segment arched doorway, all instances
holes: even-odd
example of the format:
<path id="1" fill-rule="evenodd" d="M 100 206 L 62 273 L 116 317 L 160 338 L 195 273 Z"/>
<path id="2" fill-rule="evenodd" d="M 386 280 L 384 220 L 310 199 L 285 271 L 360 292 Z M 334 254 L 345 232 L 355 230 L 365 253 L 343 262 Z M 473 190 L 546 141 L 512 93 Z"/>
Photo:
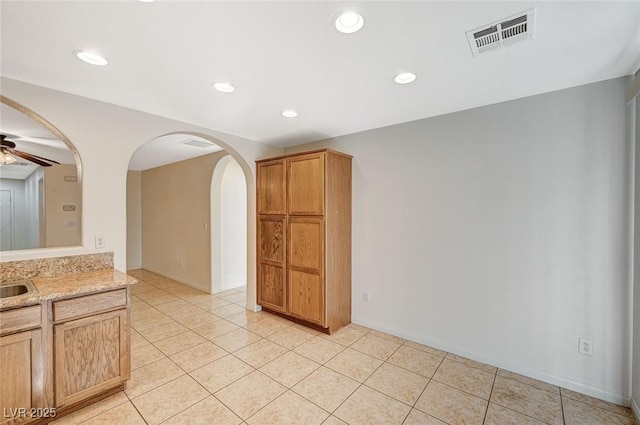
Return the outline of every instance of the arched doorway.
<path id="1" fill-rule="evenodd" d="M 211 184 L 211 264 L 212 270 L 211 293 L 217 293 L 229 289 L 247 285 L 247 213 L 246 180 L 242 169 L 235 159 L 229 155 L 218 161 L 213 173 Z"/>

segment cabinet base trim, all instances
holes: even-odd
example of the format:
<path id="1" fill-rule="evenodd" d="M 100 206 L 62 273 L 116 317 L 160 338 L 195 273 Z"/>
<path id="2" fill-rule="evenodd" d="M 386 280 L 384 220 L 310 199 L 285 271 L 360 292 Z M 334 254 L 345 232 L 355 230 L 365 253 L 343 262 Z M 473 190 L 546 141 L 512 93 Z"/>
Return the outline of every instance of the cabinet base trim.
<path id="1" fill-rule="evenodd" d="M 262 310 L 275 315 L 296 323 L 304 326 L 324 333 L 330 335 L 334 333 L 343 327 L 331 329 L 333 328 L 325 328 L 319 325 L 285 314 L 269 308 L 265 306 L 262 306 Z M 346 327 L 350 322 L 345 324 Z"/>

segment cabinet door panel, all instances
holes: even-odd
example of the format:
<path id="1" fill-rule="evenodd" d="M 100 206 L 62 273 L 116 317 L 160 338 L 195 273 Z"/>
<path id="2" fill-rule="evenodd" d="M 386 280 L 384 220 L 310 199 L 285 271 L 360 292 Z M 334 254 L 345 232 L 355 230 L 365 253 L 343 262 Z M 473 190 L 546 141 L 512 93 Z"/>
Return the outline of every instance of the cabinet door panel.
<path id="1" fill-rule="evenodd" d="M 118 385 L 130 377 L 129 342 L 127 309 L 122 309 L 60 324 L 54 326 L 55 390 L 56 403 L 58 407 L 70 404 Z"/>
<path id="2" fill-rule="evenodd" d="M 39 328 L 35 330 L 22 332 L 0 338 L 0 410 L 5 413 L 0 420 L 3 425 L 18 421 L 8 417 L 18 408 L 25 408 L 28 414 L 30 408 L 42 407 L 43 378 L 42 363 L 42 332 Z"/>
<path id="3" fill-rule="evenodd" d="M 267 260 L 276 262 L 283 264 L 285 260 L 285 240 L 284 236 L 285 220 L 283 217 L 275 218 L 267 218 L 259 217 L 258 242 L 258 256 L 259 260 Z"/>
<path id="4" fill-rule="evenodd" d="M 294 270 L 290 271 L 290 311 L 292 315 L 308 321 L 316 323 L 324 326 L 324 301 L 322 280 L 320 275 Z"/>
<path id="5" fill-rule="evenodd" d="M 323 245 L 324 237 L 324 223 L 322 219 L 310 218 L 312 219 L 296 218 L 290 218 L 289 227 L 290 242 L 289 240 L 290 264 L 291 267 L 311 268 L 319 272 L 323 265 L 323 255 L 324 249 Z"/>
<path id="6" fill-rule="evenodd" d="M 288 213 L 294 215 L 324 215 L 325 178 L 324 162 L 324 153 L 295 156 L 289 159 L 288 190 Z"/>
<path id="7" fill-rule="evenodd" d="M 286 313 L 286 299 L 285 276 L 284 267 L 263 263 L 259 263 L 258 295 L 258 304 L 262 305 L 269 308 Z"/>
<path id="8" fill-rule="evenodd" d="M 286 161 L 282 159 L 257 164 L 257 204 L 259 214 L 286 214 L 286 203 L 285 199 L 286 191 Z"/>

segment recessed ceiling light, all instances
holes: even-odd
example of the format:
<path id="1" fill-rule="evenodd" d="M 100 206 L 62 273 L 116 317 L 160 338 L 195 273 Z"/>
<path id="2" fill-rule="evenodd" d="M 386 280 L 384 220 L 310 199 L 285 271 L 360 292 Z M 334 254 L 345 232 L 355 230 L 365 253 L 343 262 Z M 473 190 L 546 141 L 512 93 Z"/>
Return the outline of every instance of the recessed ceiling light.
<path id="1" fill-rule="evenodd" d="M 336 16 L 334 20 L 334 24 L 337 30 L 343 33 L 349 34 L 354 33 L 358 31 L 362 28 L 364 24 L 364 20 L 363 16 L 356 12 L 352 11 L 345 11 Z"/>
<path id="2" fill-rule="evenodd" d="M 296 111 L 292 110 L 286 110 L 282 112 L 282 115 L 287 118 L 294 118 L 298 116 L 298 114 Z"/>
<path id="3" fill-rule="evenodd" d="M 103 57 L 97 54 L 89 52 L 77 50 L 73 52 L 76 57 L 85 62 L 93 65 L 102 66 L 107 65 L 108 61 Z"/>
<path id="4" fill-rule="evenodd" d="M 406 73 L 401 73 L 397 75 L 394 79 L 394 81 L 398 84 L 408 84 L 416 80 L 417 76 L 413 73 L 409 72 L 404 72 Z"/>
<path id="5" fill-rule="evenodd" d="M 148 3 L 154 2 L 156 0 L 138 0 L 139 2 Z"/>
<path id="6" fill-rule="evenodd" d="M 219 91 L 225 93 L 230 93 L 234 91 L 236 89 L 230 83 L 224 82 L 215 82 L 213 85 L 214 88 Z"/>

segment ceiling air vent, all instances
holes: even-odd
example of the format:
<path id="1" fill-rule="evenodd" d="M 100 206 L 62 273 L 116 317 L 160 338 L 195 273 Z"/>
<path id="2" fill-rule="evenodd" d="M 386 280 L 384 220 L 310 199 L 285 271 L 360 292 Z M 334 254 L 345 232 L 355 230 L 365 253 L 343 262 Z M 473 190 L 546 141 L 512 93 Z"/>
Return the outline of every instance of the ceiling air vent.
<path id="1" fill-rule="evenodd" d="M 492 50 L 505 46 L 509 46 L 515 43 L 529 39 L 534 37 L 534 8 L 524 12 L 494 23 L 486 25 L 466 33 L 468 40 L 474 56 Z"/>
<path id="2" fill-rule="evenodd" d="M 189 139 L 186 140 L 179 143 L 181 144 L 201 148 L 205 148 L 216 147 L 217 145 L 211 142 L 203 140 Z"/>

